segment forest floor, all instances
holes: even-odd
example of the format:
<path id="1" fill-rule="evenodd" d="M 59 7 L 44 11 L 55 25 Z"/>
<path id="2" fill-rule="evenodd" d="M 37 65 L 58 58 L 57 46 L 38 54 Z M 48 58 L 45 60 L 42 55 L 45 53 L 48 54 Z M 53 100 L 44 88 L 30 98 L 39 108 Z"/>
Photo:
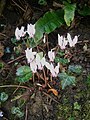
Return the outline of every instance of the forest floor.
<path id="1" fill-rule="evenodd" d="M 60 87 L 60 84 L 58 80 L 56 82 L 58 83 L 55 85 L 53 84 L 54 88 L 58 90 L 58 96 L 53 95 L 53 93 L 47 93 L 47 87 L 43 90 L 39 90 L 35 83 L 38 82 L 32 83 L 34 82 L 30 81 L 24 84 L 19 84 L 16 80 L 16 72 L 17 64 L 19 65 L 18 66 L 26 64 L 25 53 L 20 53 L 19 55 L 14 52 L 14 47 L 16 46 L 12 43 L 11 39 L 14 35 L 14 30 L 15 32 L 16 27 L 27 23 L 28 18 L 23 19 L 21 16 L 19 16 L 13 7 L 8 6 L 4 11 L 3 15 L 0 19 L 0 86 L 7 85 L 12 85 L 14 86 L 12 87 L 0 87 L 0 93 L 3 92 L 7 93 L 9 97 L 7 101 L 3 102 L 4 103 L 0 102 L 0 111 L 2 111 L 4 115 L 3 120 L 20 120 L 18 119 L 25 120 L 90 120 L 90 82 L 87 81 L 89 80 L 90 81 L 90 16 L 82 18 L 78 21 L 77 19 L 75 25 L 70 28 L 65 28 L 67 27 L 63 26 L 55 30 L 55 31 L 48 35 L 49 39 L 49 43 L 50 41 L 53 47 L 55 43 L 54 38 L 55 40 L 56 36 L 58 33 L 62 35 L 66 34 L 68 31 L 72 36 L 79 35 L 79 40 L 75 47 L 71 52 L 72 56 L 70 63 L 71 64 L 77 65 L 81 65 L 83 70 L 82 69 L 82 74 L 80 75 L 76 81 L 76 82 L 75 86 L 70 86 L 66 87 L 63 91 Z M 23 118 L 19 118 L 12 114 L 11 113 L 11 108 L 14 106 L 21 106 L 23 113 L 24 111 L 24 116 Z M 34 21 L 40 17 L 43 13 L 43 11 L 39 10 L 38 11 L 38 12 L 34 12 L 32 20 Z M 31 91 L 28 90 L 23 88 L 26 86 L 30 87 Z M 28 13 L 26 13 L 30 15 L 30 7 L 28 11 Z M 19 96 L 22 95 L 22 97 L 16 97 L 15 99 L 15 96 Z M 28 15 L 23 14 L 26 15 L 23 17 L 28 17 Z M 24 86 L 19 88 L 19 85 Z M 37 11 L 36 8 L 35 7 L 33 8 Z M 4 67 L 1 66 L 4 65 Z M 44 12 L 46 11 L 45 9 Z"/>

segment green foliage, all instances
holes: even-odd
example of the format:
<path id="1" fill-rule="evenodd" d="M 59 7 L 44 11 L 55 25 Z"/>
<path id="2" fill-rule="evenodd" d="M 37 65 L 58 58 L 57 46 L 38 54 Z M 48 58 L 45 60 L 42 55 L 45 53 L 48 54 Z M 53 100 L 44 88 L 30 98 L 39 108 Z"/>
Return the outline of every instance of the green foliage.
<path id="1" fill-rule="evenodd" d="M 11 42 L 15 45 L 17 45 L 17 41 L 15 37 L 13 38 L 11 38 Z"/>
<path id="2" fill-rule="evenodd" d="M 12 107 L 11 112 L 13 114 L 19 117 L 20 118 L 24 116 L 24 115 L 23 111 L 22 113 L 19 107 L 14 107 L 16 106 Z"/>
<path id="3" fill-rule="evenodd" d="M 43 17 L 42 17 L 37 21 L 35 26 L 36 28 L 35 39 L 35 43 L 36 43 L 42 38 L 44 33 L 47 33 L 48 34 L 55 30 L 56 28 L 61 26 L 64 22 L 63 15 L 63 10 L 58 9 L 60 10 L 46 12 Z"/>
<path id="4" fill-rule="evenodd" d="M 40 56 L 41 60 L 43 57 L 43 52 L 38 52 L 40 53 L 36 53 Z"/>
<path id="5" fill-rule="evenodd" d="M 87 77 L 87 83 L 89 87 L 90 85 L 90 73 Z"/>
<path id="6" fill-rule="evenodd" d="M 74 120 L 74 117 L 70 116 L 68 120 Z"/>
<path id="7" fill-rule="evenodd" d="M 4 63 L 0 62 L 0 69 L 2 69 L 4 67 Z"/>
<path id="8" fill-rule="evenodd" d="M 90 15 L 90 7 L 88 6 L 84 6 L 82 10 L 79 9 L 78 12 L 79 14 L 85 16 Z"/>
<path id="9" fill-rule="evenodd" d="M 64 65 L 70 62 L 69 61 L 69 60 L 64 58 L 56 57 L 55 60 L 56 63 L 60 62 L 60 63 Z"/>
<path id="10" fill-rule="evenodd" d="M 38 3 L 38 4 L 43 5 L 47 5 L 47 4 L 46 0 L 39 0 Z"/>
<path id="11" fill-rule="evenodd" d="M 81 106 L 77 103 L 79 102 L 75 102 L 74 105 L 74 109 L 79 110 L 80 110 Z"/>
<path id="12" fill-rule="evenodd" d="M 61 57 L 62 57 L 66 54 L 62 51 L 59 51 L 57 54 Z"/>
<path id="13" fill-rule="evenodd" d="M 26 82 L 30 80 L 31 77 L 32 79 L 32 72 L 29 66 L 22 66 L 18 68 L 16 73 L 18 81 L 21 82 Z"/>
<path id="14" fill-rule="evenodd" d="M 58 63 L 59 62 L 64 65 L 69 63 L 70 62 L 69 59 L 64 58 L 65 54 L 66 53 L 62 51 L 58 51 L 56 57 L 55 58 L 55 62 Z"/>
<path id="15" fill-rule="evenodd" d="M 72 4 L 65 2 L 64 5 L 64 9 L 63 7 L 64 11 L 64 19 L 68 27 L 69 25 L 70 27 L 70 23 L 73 21 L 75 13 L 76 5 L 77 4 Z"/>
<path id="16" fill-rule="evenodd" d="M 78 65 L 69 65 L 68 70 L 70 72 L 77 73 L 75 74 L 80 75 L 82 71 L 82 66 Z"/>
<path id="17" fill-rule="evenodd" d="M 61 79 L 61 84 L 63 90 L 66 86 L 70 85 L 74 85 L 75 83 L 75 77 L 73 76 L 71 76 L 64 72 L 60 73 L 59 72 L 59 76 L 58 74 L 60 81 Z"/>
<path id="18" fill-rule="evenodd" d="M 0 100 L 1 102 L 5 102 L 8 98 L 8 94 L 7 94 L 4 92 L 3 91 L 0 95 Z"/>

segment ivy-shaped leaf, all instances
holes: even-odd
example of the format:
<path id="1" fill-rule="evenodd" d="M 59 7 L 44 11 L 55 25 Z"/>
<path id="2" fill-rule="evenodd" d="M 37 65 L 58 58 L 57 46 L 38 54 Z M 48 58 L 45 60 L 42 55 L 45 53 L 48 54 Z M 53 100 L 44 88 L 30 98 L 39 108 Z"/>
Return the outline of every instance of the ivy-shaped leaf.
<path id="1" fill-rule="evenodd" d="M 70 61 L 68 59 L 57 57 L 55 57 L 55 62 L 58 63 L 59 62 L 64 65 L 69 63 Z"/>
<path id="2" fill-rule="evenodd" d="M 58 10 L 54 11 L 50 11 L 45 13 L 44 16 L 39 19 L 35 24 L 36 31 L 35 34 L 35 43 L 36 43 L 42 38 L 44 33 L 47 33 L 48 34 L 55 30 L 56 28 L 61 26 L 64 22 L 63 16 L 64 14 L 63 15 L 63 10 Z"/>
<path id="3" fill-rule="evenodd" d="M 16 73 L 18 81 L 21 82 L 26 82 L 30 80 L 31 77 L 32 79 L 32 72 L 29 66 L 22 66 L 18 68 Z"/>
<path id="4" fill-rule="evenodd" d="M 24 114 L 20 109 L 19 107 L 14 107 L 16 106 L 12 107 L 11 112 L 11 113 L 16 115 L 20 118 L 24 116 Z"/>
<path id="5" fill-rule="evenodd" d="M 73 21 L 75 13 L 76 5 L 77 4 L 72 4 L 65 2 L 64 7 L 64 19 L 68 27 L 69 25 L 70 27 L 70 23 Z"/>
<path id="6" fill-rule="evenodd" d="M 76 74 L 80 75 L 82 71 L 82 66 L 78 65 L 69 65 L 68 70 L 70 72 L 76 73 Z"/>
<path id="7" fill-rule="evenodd" d="M 61 57 L 63 57 L 65 54 L 66 53 L 62 51 L 58 51 L 57 54 Z"/>
<path id="8" fill-rule="evenodd" d="M 5 102 L 8 98 L 8 94 L 7 94 L 4 92 L 3 91 L 0 95 L 0 101 Z"/>
<path id="9" fill-rule="evenodd" d="M 61 81 L 62 90 L 63 89 L 67 86 L 76 84 L 75 83 L 75 77 L 73 76 L 69 76 L 67 73 L 63 72 L 64 73 L 59 73 L 59 75 L 58 75 Z"/>

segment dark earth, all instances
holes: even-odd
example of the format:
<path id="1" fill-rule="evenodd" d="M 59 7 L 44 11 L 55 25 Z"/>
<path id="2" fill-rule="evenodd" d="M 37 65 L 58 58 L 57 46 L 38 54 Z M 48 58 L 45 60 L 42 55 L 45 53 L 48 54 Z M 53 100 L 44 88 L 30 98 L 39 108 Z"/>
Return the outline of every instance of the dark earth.
<path id="1" fill-rule="evenodd" d="M 14 36 L 14 32 L 17 26 L 21 26 L 31 22 L 31 23 L 35 23 L 44 13 L 53 7 L 51 1 L 47 7 L 38 6 L 38 4 L 31 1 L 30 2 L 23 0 L 22 2 L 19 0 L 17 2 L 13 0 L 9 0 L 11 1 L 9 2 L 6 0 L 1 0 L 0 3 L 0 15 L 0 64 L 4 64 L 5 67 L 2 70 L 0 67 L 0 86 L 5 85 L 19 85 L 16 87 L 0 87 L 0 92 L 6 92 L 9 96 L 8 100 L 2 103 L 2 105 L 0 102 L 0 111 L 2 111 L 4 115 L 3 120 L 90 120 L 90 81 L 88 85 L 87 80 L 87 76 L 89 75 L 90 77 L 90 16 L 84 17 L 77 15 L 77 16 L 73 22 L 70 27 L 63 26 L 55 30 L 55 31 L 48 35 L 49 39 L 49 42 L 51 42 L 51 46 L 53 46 L 56 44 L 54 40 L 55 39 L 57 39 L 57 34 L 64 35 L 68 32 L 73 36 L 78 35 L 79 35 L 79 40 L 75 47 L 71 52 L 72 55 L 71 64 L 81 65 L 83 69 L 82 73 L 78 78 L 76 81 L 76 85 L 67 87 L 63 90 L 61 89 L 60 85 L 59 80 L 56 81 L 56 85 L 53 84 L 54 88 L 58 90 L 58 96 L 53 95 L 53 93 L 47 93 L 47 88 L 41 90 L 40 91 L 36 85 L 37 80 L 34 84 L 31 80 L 29 83 L 21 84 L 23 86 L 27 86 L 31 89 L 30 90 L 18 87 L 20 84 L 16 81 L 16 77 L 15 73 L 16 73 L 17 64 L 18 62 L 18 66 L 23 65 L 26 63 L 26 58 L 25 60 L 24 52 L 21 52 L 19 55 L 14 52 L 14 49 L 15 45 L 11 42 L 11 38 L 15 37 Z M 22 106 L 21 108 L 24 113 L 24 117 L 20 118 L 16 117 L 11 112 L 11 108 L 14 106 Z M 22 97 L 14 99 L 15 97 L 20 95 L 22 95 Z M 75 109 L 75 104 L 77 104 L 77 106 Z M 21 50 L 22 51 L 22 48 L 20 48 Z M 1 117 L 0 120 L 2 119 Z"/>

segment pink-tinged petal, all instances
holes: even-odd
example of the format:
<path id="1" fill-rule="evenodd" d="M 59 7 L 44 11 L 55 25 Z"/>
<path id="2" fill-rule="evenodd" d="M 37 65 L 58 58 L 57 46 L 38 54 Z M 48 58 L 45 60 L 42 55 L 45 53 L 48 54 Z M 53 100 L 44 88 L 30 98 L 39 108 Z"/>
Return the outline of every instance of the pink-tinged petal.
<path id="1" fill-rule="evenodd" d="M 60 68 L 59 62 L 58 64 L 55 68 L 56 75 L 58 75 L 59 71 L 59 66 Z"/>
<path id="2" fill-rule="evenodd" d="M 72 39 L 70 34 L 68 33 L 67 35 L 67 39 L 69 43 L 70 48 L 71 47 L 74 47 L 78 40 L 78 36 L 75 36 L 74 39 Z"/>
<path id="3" fill-rule="evenodd" d="M 17 27 L 15 31 L 15 35 L 17 40 L 20 40 L 19 32 L 19 28 Z"/>
<path id="4" fill-rule="evenodd" d="M 17 40 L 20 40 L 20 38 L 25 36 L 26 32 L 24 30 L 24 26 L 22 26 L 20 30 L 18 27 L 17 27 L 15 31 L 15 35 Z"/>
<path id="5" fill-rule="evenodd" d="M 26 56 L 28 63 L 32 62 L 35 58 L 36 52 L 32 52 L 32 48 L 30 49 L 28 48 L 25 50 Z"/>
<path id="6" fill-rule="evenodd" d="M 36 73 L 37 71 L 37 65 L 35 60 L 30 63 L 30 67 L 33 73 Z"/>
<path id="7" fill-rule="evenodd" d="M 52 52 L 52 50 L 48 52 L 48 56 L 51 62 L 52 61 L 53 62 L 55 58 L 55 52 Z"/>
<path id="8" fill-rule="evenodd" d="M 74 47 L 78 40 L 78 36 L 75 36 L 73 40 L 73 47 Z"/>
<path id="9" fill-rule="evenodd" d="M 73 45 L 73 42 L 70 34 L 68 32 L 67 35 L 67 39 L 69 43 L 70 47 L 74 46 Z"/>
<path id="10" fill-rule="evenodd" d="M 28 33 L 30 38 L 33 38 L 35 34 L 35 23 L 34 25 L 30 24 L 28 24 L 27 27 L 27 33 Z"/>
<path id="11" fill-rule="evenodd" d="M 51 69 L 51 65 L 47 62 L 45 62 L 45 64 L 46 68 L 50 70 Z"/>
<path id="12" fill-rule="evenodd" d="M 46 38 L 44 34 L 43 42 L 46 43 Z"/>
<path id="13" fill-rule="evenodd" d="M 38 67 L 39 70 L 42 70 L 42 66 L 41 61 L 39 54 L 37 54 L 36 57 L 36 63 Z"/>
<path id="14" fill-rule="evenodd" d="M 62 44 L 63 36 L 60 36 L 58 33 L 58 44 L 61 48 Z"/>
<path id="15" fill-rule="evenodd" d="M 65 37 L 61 36 L 58 34 L 58 45 L 59 45 L 61 49 L 65 49 L 67 44 L 68 44 L 68 42 Z"/>

